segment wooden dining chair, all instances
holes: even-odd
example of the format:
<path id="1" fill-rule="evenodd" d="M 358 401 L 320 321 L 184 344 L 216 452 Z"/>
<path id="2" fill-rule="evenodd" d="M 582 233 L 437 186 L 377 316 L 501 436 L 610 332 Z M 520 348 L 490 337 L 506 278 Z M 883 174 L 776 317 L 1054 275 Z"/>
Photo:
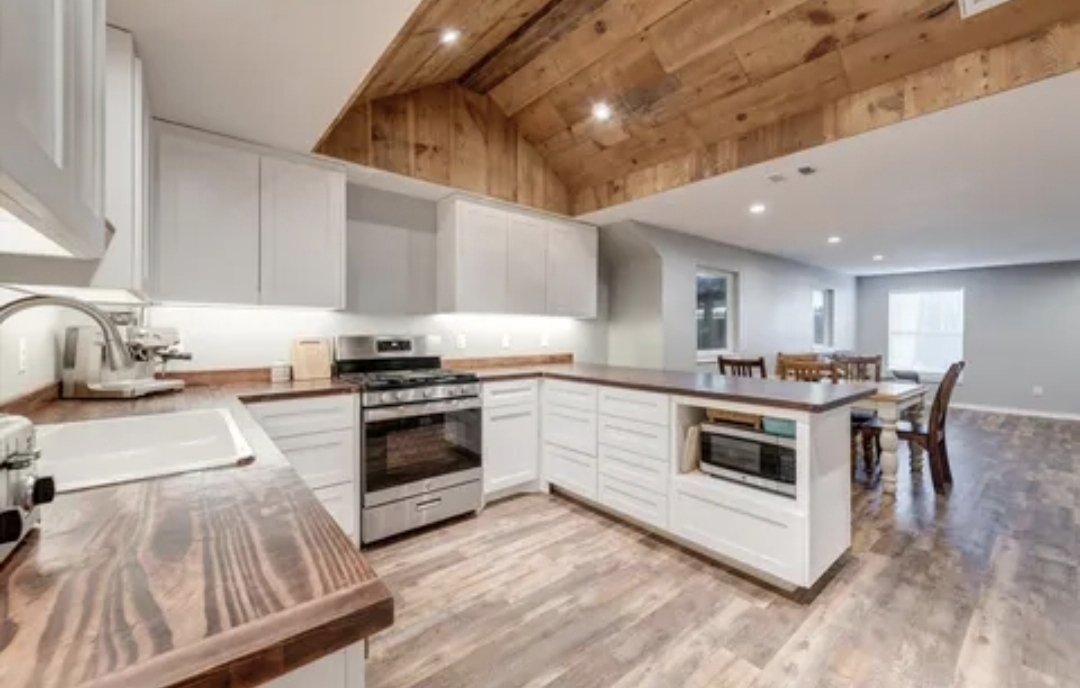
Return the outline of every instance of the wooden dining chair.
<path id="1" fill-rule="evenodd" d="M 840 373 L 838 366 L 830 361 L 789 360 L 785 361 L 783 378 L 806 382 L 815 382 L 830 381 L 834 383 L 838 382 Z"/>
<path id="2" fill-rule="evenodd" d="M 966 363 L 961 361 L 951 365 L 941 382 L 934 399 L 931 409 L 929 422 L 925 424 L 916 424 L 905 420 L 897 421 L 897 435 L 900 440 L 917 444 L 925 450 L 929 456 L 932 478 L 935 490 L 939 494 L 945 494 L 953 483 L 947 448 L 946 433 L 947 414 L 952 394 Z M 876 420 L 864 428 L 864 432 L 873 436 L 874 440 L 879 441 L 882 428 L 881 420 Z"/>
<path id="3" fill-rule="evenodd" d="M 880 382 L 883 374 L 883 356 L 879 354 L 869 356 L 847 355 L 840 355 L 833 359 L 839 368 L 844 379 L 853 381 Z"/>
<path id="4" fill-rule="evenodd" d="M 834 358 L 844 380 L 854 382 L 881 382 L 883 370 L 883 355 L 862 356 L 844 354 Z M 859 439 L 864 436 L 863 427 L 877 419 L 877 413 L 871 410 L 853 409 L 851 413 L 851 437 L 852 475 L 855 475 Z M 877 456 L 873 449 L 874 444 L 863 441 L 863 463 L 868 483 L 872 483 L 876 468 Z"/>
<path id="5" fill-rule="evenodd" d="M 756 371 L 759 377 L 764 378 L 768 377 L 766 363 L 764 357 L 752 358 L 742 358 L 719 356 L 718 363 L 720 374 L 753 378 Z"/>
<path id="6" fill-rule="evenodd" d="M 776 363 L 775 370 L 777 376 L 784 379 L 788 378 L 787 369 L 788 363 L 811 362 L 820 362 L 821 358 L 819 354 L 815 353 L 787 353 L 779 352 L 776 357 Z"/>

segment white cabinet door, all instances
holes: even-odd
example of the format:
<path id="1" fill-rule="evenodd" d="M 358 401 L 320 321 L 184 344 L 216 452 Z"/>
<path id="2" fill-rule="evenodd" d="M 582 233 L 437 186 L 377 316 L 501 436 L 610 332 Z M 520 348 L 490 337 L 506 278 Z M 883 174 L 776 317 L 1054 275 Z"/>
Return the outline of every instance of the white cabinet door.
<path id="1" fill-rule="evenodd" d="M 5 0 L 0 6 L 0 94 L 0 108 L 13 119 L 9 123 L 20 128 L 58 168 L 63 167 L 64 103 L 65 90 L 64 75 L 65 49 L 65 0 Z"/>
<path id="2" fill-rule="evenodd" d="M 339 308 L 344 306 L 345 220 L 345 175 L 343 171 L 264 156 L 261 160 L 261 304 Z"/>
<path id="3" fill-rule="evenodd" d="M 67 119 L 65 134 L 66 163 L 76 178 L 81 198 L 92 213 L 99 217 L 104 217 L 106 182 L 105 177 L 106 97 L 106 39 L 105 0 L 65 0 L 66 21 L 68 37 L 68 67 L 65 77 L 65 108 Z"/>
<path id="4" fill-rule="evenodd" d="M 484 467 L 484 492 L 488 494 L 527 483 L 537 478 L 539 465 L 539 411 L 535 402 L 496 408 L 484 408 L 482 427 Z"/>
<path id="5" fill-rule="evenodd" d="M 158 189 L 156 201 L 157 225 L 156 242 L 157 298 L 193 302 L 218 302 L 255 305 L 259 300 L 260 161 L 258 154 L 162 130 L 158 134 Z"/>
<path id="6" fill-rule="evenodd" d="M 595 318 L 597 313 L 598 285 L 598 233 L 595 228 L 555 223 L 551 223 L 548 238 L 546 284 L 547 312 L 552 315 L 586 318 Z"/>
<path id="7" fill-rule="evenodd" d="M 285 675 L 263 684 L 263 688 L 365 688 L 365 643 L 361 641 L 340 651 L 331 654 Z"/>
<path id="8" fill-rule="evenodd" d="M 457 302 L 455 310 L 461 312 L 505 313 L 507 309 L 507 212 L 467 202 L 458 202 L 456 234 L 457 242 Z"/>
<path id="9" fill-rule="evenodd" d="M 549 221 L 536 217 L 511 213 L 508 215 L 507 298 L 507 312 L 514 314 L 546 314 L 546 263 Z"/>

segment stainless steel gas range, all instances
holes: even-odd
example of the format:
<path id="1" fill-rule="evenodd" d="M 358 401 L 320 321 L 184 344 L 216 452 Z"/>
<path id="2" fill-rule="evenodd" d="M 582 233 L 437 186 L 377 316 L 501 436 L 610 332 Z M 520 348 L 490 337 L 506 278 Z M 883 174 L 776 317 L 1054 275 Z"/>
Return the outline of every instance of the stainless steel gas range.
<path id="1" fill-rule="evenodd" d="M 337 376 L 361 388 L 361 542 L 367 544 L 458 515 L 478 511 L 482 501 L 481 416 L 480 384 L 476 375 L 442 369 L 440 357 L 424 355 L 424 338 L 377 336 L 350 336 L 337 338 L 335 352 Z"/>

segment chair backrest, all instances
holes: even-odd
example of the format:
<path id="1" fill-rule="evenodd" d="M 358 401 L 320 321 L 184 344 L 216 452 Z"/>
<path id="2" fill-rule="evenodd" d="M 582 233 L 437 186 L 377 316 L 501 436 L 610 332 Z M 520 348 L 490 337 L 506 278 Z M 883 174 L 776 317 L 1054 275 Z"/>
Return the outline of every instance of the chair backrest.
<path id="1" fill-rule="evenodd" d="M 720 374 L 725 375 L 733 375 L 739 377 L 754 377 L 756 370 L 761 378 L 767 378 L 768 374 L 764 357 L 754 358 L 742 358 L 719 356 L 718 363 Z"/>
<path id="2" fill-rule="evenodd" d="M 781 352 L 777 354 L 775 371 L 778 376 L 782 378 L 788 378 L 787 367 L 788 363 L 807 362 L 821 362 L 821 356 L 816 353 L 785 353 Z"/>
<path id="3" fill-rule="evenodd" d="M 880 382 L 882 377 L 883 359 L 882 355 L 867 356 L 845 355 L 834 358 L 845 380 L 856 381 L 867 381 Z"/>
<path id="4" fill-rule="evenodd" d="M 819 382 L 827 380 L 836 383 L 839 379 L 839 368 L 835 363 L 828 361 L 789 360 L 785 362 L 784 378 L 807 382 Z"/>
<path id="5" fill-rule="evenodd" d="M 928 430 L 932 444 L 944 435 L 947 413 L 953 391 L 966 364 L 963 360 L 951 365 L 942 380 L 937 391 L 931 410 Z"/>

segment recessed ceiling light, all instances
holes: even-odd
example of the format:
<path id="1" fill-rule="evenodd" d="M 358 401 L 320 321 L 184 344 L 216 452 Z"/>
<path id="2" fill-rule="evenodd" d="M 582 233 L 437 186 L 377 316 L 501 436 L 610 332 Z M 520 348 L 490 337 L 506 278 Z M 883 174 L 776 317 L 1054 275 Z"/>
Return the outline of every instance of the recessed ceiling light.
<path id="1" fill-rule="evenodd" d="M 841 238 L 837 236 L 833 236 L 828 238 L 828 243 L 833 244 L 837 244 L 841 242 Z"/>
<path id="2" fill-rule="evenodd" d="M 749 212 L 753 214 L 763 214 L 766 210 L 766 206 L 761 203 L 754 203 L 749 208 Z"/>
<path id="3" fill-rule="evenodd" d="M 601 122 L 609 120 L 612 116 L 613 113 L 611 108 L 607 103 L 601 102 L 593 104 L 592 111 L 592 115 L 594 119 Z"/>
<path id="4" fill-rule="evenodd" d="M 884 256 L 880 254 L 878 254 L 873 256 L 873 261 L 878 262 L 882 261 L 884 260 Z"/>
<path id="5" fill-rule="evenodd" d="M 442 33 L 440 38 L 441 44 L 448 45 L 456 43 L 461 38 L 461 31 L 455 28 L 447 28 Z"/>

